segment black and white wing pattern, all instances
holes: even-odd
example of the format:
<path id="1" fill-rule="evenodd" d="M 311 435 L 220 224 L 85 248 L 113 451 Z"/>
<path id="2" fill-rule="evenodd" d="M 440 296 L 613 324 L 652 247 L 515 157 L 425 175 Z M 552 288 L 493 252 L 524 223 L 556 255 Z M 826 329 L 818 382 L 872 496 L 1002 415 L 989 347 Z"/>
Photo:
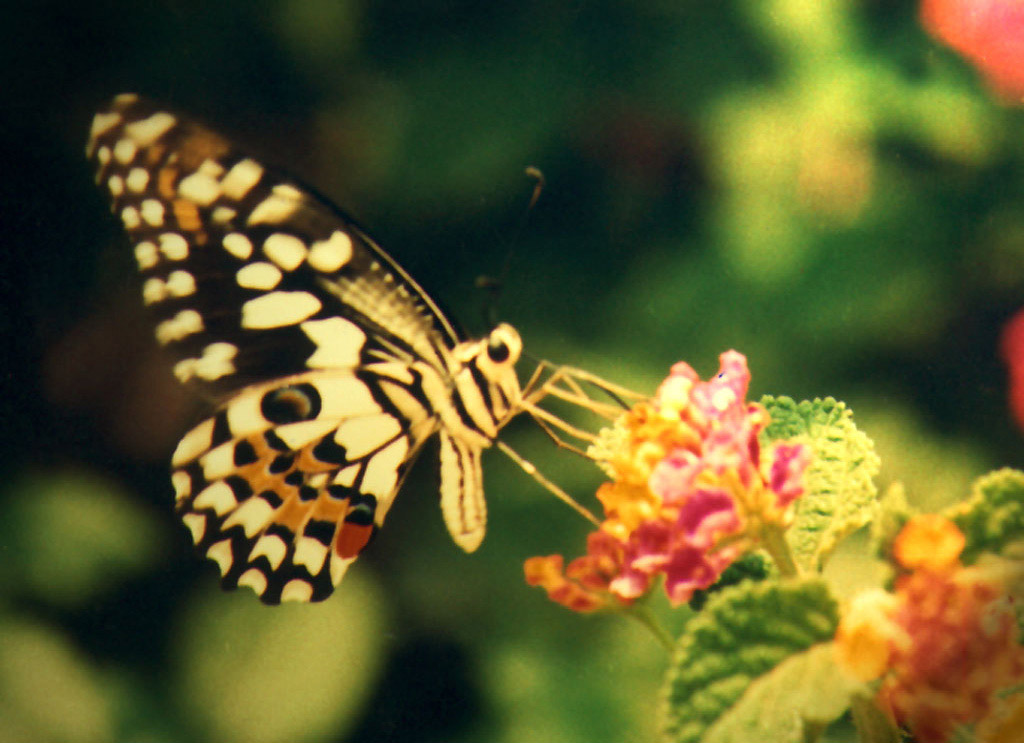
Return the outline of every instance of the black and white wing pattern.
<path id="1" fill-rule="evenodd" d="M 261 164 L 209 129 L 133 94 L 123 94 L 95 116 L 87 149 L 99 183 L 129 236 L 142 278 L 143 303 L 153 312 L 157 341 L 173 353 L 177 378 L 217 401 L 209 417 L 185 435 L 171 459 L 177 508 L 198 549 L 218 564 L 225 588 L 248 585 L 266 602 L 323 600 L 382 524 L 412 460 L 431 435 L 439 435 L 440 501 L 446 526 L 459 547 L 472 552 L 484 537 L 486 516 L 479 459 L 504 422 L 519 411 L 520 387 L 514 368 L 522 347 L 514 328 L 500 324 L 484 340 L 463 340 L 430 297 L 344 213 L 283 174 Z"/>

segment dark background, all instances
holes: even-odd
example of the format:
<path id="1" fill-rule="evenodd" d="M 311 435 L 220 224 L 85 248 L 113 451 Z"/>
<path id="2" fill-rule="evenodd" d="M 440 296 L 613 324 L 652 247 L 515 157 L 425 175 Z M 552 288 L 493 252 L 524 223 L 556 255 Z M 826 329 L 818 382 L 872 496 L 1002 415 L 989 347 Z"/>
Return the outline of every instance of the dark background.
<path id="1" fill-rule="evenodd" d="M 914 2 L 525 2 L 507 3 L 299 0 L 37 2 L 0 10 L 0 213 L 4 467 L 0 511 L 0 740 L 644 741 L 653 738 L 664 657 L 650 635 L 622 618 L 573 616 L 523 584 L 521 564 L 531 554 L 581 554 L 587 526 L 494 452 L 484 460 L 491 516 L 488 538 L 477 555 L 465 557 L 444 534 L 429 466 L 416 468 L 381 535 L 330 601 L 316 606 L 263 607 L 248 593 L 221 595 L 212 565 L 198 561 L 172 511 L 166 460 L 196 412 L 157 353 L 141 313 L 129 250 L 93 181 L 82 152 L 93 111 L 116 92 L 137 91 L 193 114 L 319 188 L 352 213 L 475 334 L 492 311 L 519 327 L 530 355 L 580 366 L 646 392 L 681 358 L 708 376 L 728 347 L 746 353 L 753 373 L 752 395 L 833 396 L 849 402 L 883 458 L 881 485 L 901 479 L 915 503 L 932 508 L 964 495 L 970 479 L 998 465 L 1020 465 L 1020 437 L 1007 416 L 999 328 L 1021 303 L 1024 269 L 1024 121 L 1019 111 L 998 105 L 971 69 L 919 29 Z M 601 474 L 551 446 L 535 427 L 519 421 L 506 438 L 571 493 L 590 504 Z M 529 164 L 543 170 L 547 187 L 531 211 Z M 480 275 L 503 279 L 498 301 L 474 285 Z M 681 620 L 658 603 L 668 625 Z"/>

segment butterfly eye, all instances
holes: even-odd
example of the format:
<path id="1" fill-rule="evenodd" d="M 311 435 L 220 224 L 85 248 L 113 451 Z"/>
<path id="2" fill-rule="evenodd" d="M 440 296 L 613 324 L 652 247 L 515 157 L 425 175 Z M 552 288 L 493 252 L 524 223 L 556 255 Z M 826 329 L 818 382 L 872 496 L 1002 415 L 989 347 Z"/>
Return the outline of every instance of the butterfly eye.
<path id="1" fill-rule="evenodd" d="M 314 419 L 319 415 L 321 404 L 320 394 L 312 384 L 304 383 L 279 388 L 266 393 L 261 401 L 261 412 L 268 421 L 275 424 L 282 424 Z"/>
<path id="2" fill-rule="evenodd" d="M 502 339 L 492 334 L 488 342 L 487 349 L 488 356 L 492 362 L 500 364 L 509 359 L 510 351 L 508 344 Z"/>

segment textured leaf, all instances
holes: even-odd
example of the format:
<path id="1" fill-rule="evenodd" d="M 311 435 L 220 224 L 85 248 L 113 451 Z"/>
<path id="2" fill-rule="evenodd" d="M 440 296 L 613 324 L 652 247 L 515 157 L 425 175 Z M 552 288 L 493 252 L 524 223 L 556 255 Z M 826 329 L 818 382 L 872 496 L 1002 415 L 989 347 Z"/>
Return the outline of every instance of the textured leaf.
<path id="1" fill-rule="evenodd" d="M 981 552 L 1004 553 L 1007 546 L 1016 543 L 1024 543 L 1024 472 L 1005 468 L 979 478 L 973 485 L 971 494 L 967 501 L 947 511 L 946 515 L 952 519 L 966 536 L 967 545 L 962 556 L 963 562 L 971 564 Z"/>
<path id="2" fill-rule="evenodd" d="M 710 599 L 703 611 L 688 623 L 678 644 L 666 679 L 664 739 L 672 743 L 688 743 L 705 740 L 710 731 L 723 725 L 726 734 L 731 726 L 741 724 L 747 714 L 744 699 L 754 683 L 766 677 L 787 660 L 833 637 L 838 621 L 838 608 L 824 583 L 816 580 L 746 583 L 727 588 Z M 796 708 L 802 719 L 825 720 L 834 717 L 835 697 L 830 695 L 821 709 L 814 708 L 813 700 L 792 699 L 787 702 L 791 711 Z M 768 696 L 784 694 L 769 680 L 764 680 L 768 687 L 755 693 Z M 807 682 L 796 684 L 788 682 L 794 695 L 806 694 Z M 790 671 L 782 674 L 782 679 L 793 679 Z M 809 668 L 819 661 L 809 659 Z M 748 740 L 777 740 L 753 737 Z"/>
<path id="3" fill-rule="evenodd" d="M 841 716 L 850 705 L 852 696 L 863 685 L 842 672 L 835 663 L 833 642 L 817 644 L 805 651 L 790 656 L 769 672 L 752 682 L 737 704 L 720 718 L 702 739 L 703 743 L 746 743 L 750 741 L 770 741 L 774 743 L 801 742 L 805 740 L 805 729 L 825 726 Z"/>
<path id="4" fill-rule="evenodd" d="M 841 402 L 828 398 L 796 403 L 791 398 L 766 396 L 761 400 L 772 420 L 762 433 L 762 445 L 781 440 L 805 443 L 813 449 L 814 457 L 805 474 L 805 493 L 796 501 L 795 522 L 786 534 L 796 562 L 804 571 L 818 571 L 840 539 L 868 523 L 877 511 L 876 488 L 872 479 L 878 472 L 880 463 L 871 440 L 854 425 L 851 411 Z"/>

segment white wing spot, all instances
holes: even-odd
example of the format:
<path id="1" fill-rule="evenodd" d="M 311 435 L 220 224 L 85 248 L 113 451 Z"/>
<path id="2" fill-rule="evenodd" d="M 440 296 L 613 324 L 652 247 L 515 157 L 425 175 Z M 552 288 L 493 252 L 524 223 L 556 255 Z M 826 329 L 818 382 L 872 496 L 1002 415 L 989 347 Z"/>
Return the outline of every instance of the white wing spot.
<path id="1" fill-rule="evenodd" d="M 180 261 L 184 260 L 188 257 L 189 249 L 188 241 L 181 235 L 176 233 L 164 233 L 159 236 L 160 250 L 170 261 Z"/>
<path id="2" fill-rule="evenodd" d="M 349 262 L 352 257 L 352 241 L 349 235 L 342 231 L 336 229 L 327 240 L 315 242 L 311 246 L 308 258 L 309 265 L 318 271 L 325 273 L 333 273 Z"/>
<path id="3" fill-rule="evenodd" d="M 237 258 L 244 260 L 248 259 L 251 255 L 253 251 L 253 247 L 251 241 L 242 233 L 233 232 L 228 234 L 223 238 L 222 243 L 225 249 L 231 254 Z"/>
<path id="4" fill-rule="evenodd" d="M 155 332 L 158 342 L 165 345 L 171 342 L 178 341 L 188 336 L 201 332 L 204 328 L 202 317 L 195 309 L 186 309 L 179 312 L 175 317 L 158 324 Z"/>
<path id="5" fill-rule="evenodd" d="M 206 517 L 204 514 L 192 513 L 187 513 L 181 518 L 185 525 L 189 528 L 194 544 L 198 544 L 204 536 L 206 527 Z"/>
<path id="6" fill-rule="evenodd" d="M 232 565 L 233 559 L 230 542 L 230 539 L 224 539 L 210 547 L 207 552 L 207 556 L 216 562 L 220 570 L 221 576 L 225 575 Z"/>
<path id="7" fill-rule="evenodd" d="M 215 178 L 208 174 L 201 171 L 196 171 L 181 180 L 177 187 L 179 195 L 202 206 L 209 206 L 220 196 L 221 192 L 219 184 Z"/>
<path id="8" fill-rule="evenodd" d="M 328 547 L 317 540 L 310 537 L 301 537 L 297 540 L 293 560 L 295 564 L 306 566 L 311 575 L 317 575 L 323 567 L 328 554 Z"/>
<path id="9" fill-rule="evenodd" d="M 126 228 L 130 230 L 133 230 L 139 227 L 141 223 L 140 217 L 138 211 L 132 206 L 125 206 L 121 212 L 121 219 Z"/>
<path id="10" fill-rule="evenodd" d="M 180 441 L 172 457 L 172 466 L 177 467 L 193 460 L 211 446 L 214 424 L 214 419 L 208 419 L 190 430 Z"/>
<path id="11" fill-rule="evenodd" d="M 366 340 L 366 335 L 359 327 L 350 321 L 340 317 L 333 317 L 325 319 L 303 322 L 300 327 L 315 345 L 317 350 L 305 361 L 309 368 L 354 368 L 360 364 L 360 353 Z"/>
<path id="12" fill-rule="evenodd" d="M 111 152 L 108 146 L 101 146 L 97 152 L 97 158 L 102 166 L 106 166 L 110 162 L 111 156 Z"/>
<path id="13" fill-rule="evenodd" d="M 116 112 L 97 113 L 93 119 L 90 131 L 90 145 L 101 135 L 118 125 L 122 121 L 122 116 Z"/>
<path id="14" fill-rule="evenodd" d="M 124 182 L 121 176 L 114 174 L 108 180 L 108 188 L 112 196 L 117 197 L 123 194 L 124 190 Z"/>
<path id="15" fill-rule="evenodd" d="M 282 278 L 282 273 L 276 266 L 270 263 L 262 261 L 248 264 L 239 269 L 236 275 L 236 280 L 240 287 L 259 290 L 270 290 L 277 286 Z"/>
<path id="16" fill-rule="evenodd" d="M 295 601 L 304 602 L 309 601 L 312 596 L 313 588 L 311 584 L 306 581 L 299 579 L 292 579 L 282 588 L 281 601 Z"/>
<path id="17" fill-rule="evenodd" d="M 242 200 L 245 196 L 259 181 L 263 173 L 263 167 L 251 159 L 243 159 L 234 165 L 221 182 L 221 189 L 227 197 L 237 201 Z"/>
<path id="18" fill-rule="evenodd" d="M 247 586 L 253 589 L 257 595 L 262 596 L 268 585 L 267 577 L 258 568 L 250 568 L 243 573 L 238 579 L 238 586 Z"/>
<path id="19" fill-rule="evenodd" d="M 335 441 L 340 445 L 344 447 L 350 460 L 356 460 L 363 457 L 381 446 L 401 433 L 402 427 L 397 419 L 387 414 L 379 414 L 349 419 L 342 422 L 338 427 L 334 437 Z"/>
<path id="20" fill-rule="evenodd" d="M 151 277 L 144 282 L 142 289 L 143 302 L 147 306 L 164 300 L 167 296 L 167 287 L 162 279 L 155 277 Z"/>
<path id="21" fill-rule="evenodd" d="M 287 546 L 283 540 L 277 535 L 263 535 L 258 539 L 253 547 L 249 556 L 249 562 L 251 563 L 261 556 L 266 556 L 273 570 L 277 570 L 282 563 L 287 553 Z"/>
<path id="22" fill-rule="evenodd" d="M 193 510 L 211 509 L 218 515 L 223 515 L 236 508 L 238 502 L 231 487 L 223 481 L 218 481 L 208 486 L 197 495 L 192 504 Z"/>
<path id="23" fill-rule="evenodd" d="M 225 531 L 236 525 L 241 525 L 247 537 L 251 537 L 263 530 L 273 515 L 274 509 L 267 501 L 259 497 L 252 497 L 240 505 L 224 522 L 221 528 Z"/>
<path id="24" fill-rule="evenodd" d="M 164 206 L 159 200 L 153 199 L 145 199 L 141 205 L 141 215 L 143 220 L 152 227 L 159 227 L 163 225 L 164 213 Z"/>
<path id="25" fill-rule="evenodd" d="M 292 271 L 300 265 L 306 257 L 307 249 L 303 241 L 297 237 L 282 233 L 274 233 L 267 237 L 263 244 L 263 251 L 272 261 L 286 271 Z"/>
<path id="26" fill-rule="evenodd" d="M 207 158 L 200 165 L 197 169 L 197 171 L 212 178 L 217 179 L 224 173 L 224 168 L 220 163 L 214 160 Z"/>
<path id="27" fill-rule="evenodd" d="M 215 447 L 201 456 L 199 462 L 203 471 L 203 475 L 208 482 L 212 482 L 224 478 L 235 470 L 234 458 L 235 444 L 232 440 Z"/>
<path id="28" fill-rule="evenodd" d="M 177 470 L 172 475 L 172 482 L 175 492 L 175 501 L 181 500 L 191 494 L 191 478 L 185 471 Z"/>
<path id="29" fill-rule="evenodd" d="M 131 169 L 127 177 L 126 182 L 128 189 L 137 193 L 141 193 L 145 191 L 149 181 L 149 172 L 145 169 L 140 167 L 136 167 Z"/>
<path id="30" fill-rule="evenodd" d="M 138 150 L 136 142 L 129 138 L 119 140 L 115 143 L 113 151 L 114 158 L 119 162 L 126 165 L 130 163 L 134 158 Z"/>
<path id="31" fill-rule="evenodd" d="M 321 398 L 321 409 L 319 418 L 338 420 L 358 416 L 377 414 L 382 413 L 382 408 L 374 399 L 372 394 L 366 384 L 351 374 L 344 375 L 321 373 L 316 385 Z"/>
<path id="32" fill-rule="evenodd" d="M 166 284 L 167 291 L 171 296 L 178 297 L 186 297 L 196 292 L 196 283 L 194 277 L 189 272 L 182 270 L 175 270 L 169 275 Z"/>
<path id="33" fill-rule="evenodd" d="M 158 112 L 145 119 L 130 123 L 125 126 L 125 133 L 140 147 L 145 147 L 151 144 L 161 137 L 177 123 L 174 116 L 166 112 Z"/>
<path id="34" fill-rule="evenodd" d="M 340 470 L 334 478 L 333 482 L 344 487 L 352 487 L 360 468 L 358 465 L 351 465 L 341 470 Z"/>
<path id="35" fill-rule="evenodd" d="M 277 224 L 286 220 L 298 207 L 302 193 L 293 187 L 280 184 L 274 187 L 272 194 L 259 203 L 250 214 L 247 221 L 250 226 L 261 223 Z"/>
<path id="36" fill-rule="evenodd" d="M 336 420 L 312 420 L 282 425 L 275 428 L 275 433 L 293 450 L 298 450 L 315 440 L 320 438 L 336 427 Z"/>
<path id="37" fill-rule="evenodd" d="M 265 430 L 271 425 L 262 415 L 260 404 L 265 390 L 257 389 L 248 391 L 233 398 L 226 408 L 226 414 L 229 428 L 233 436 L 238 438 Z"/>
<path id="38" fill-rule="evenodd" d="M 206 380 L 212 381 L 233 373 L 236 371 L 233 360 L 237 353 L 237 347 L 227 342 L 214 342 L 204 348 L 202 357 L 197 360 L 194 367 L 194 375 Z"/>
<path id="39" fill-rule="evenodd" d="M 387 498 L 394 490 L 398 482 L 398 469 L 404 460 L 408 452 L 408 439 L 402 436 L 371 457 L 367 465 L 360 488 L 361 492 L 371 494 L 380 499 Z"/>
<path id="40" fill-rule="evenodd" d="M 211 216 L 213 221 L 220 224 L 225 224 L 234 219 L 237 214 L 235 210 L 229 207 L 221 205 L 214 208 Z"/>
<path id="41" fill-rule="evenodd" d="M 242 308 L 241 326 L 245 328 L 260 329 L 279 327 L 300 323 L 318 312 L 322 306 L 321 302 L 312 294 L 302 291 L 276 291 L 246 301 Z"/>

